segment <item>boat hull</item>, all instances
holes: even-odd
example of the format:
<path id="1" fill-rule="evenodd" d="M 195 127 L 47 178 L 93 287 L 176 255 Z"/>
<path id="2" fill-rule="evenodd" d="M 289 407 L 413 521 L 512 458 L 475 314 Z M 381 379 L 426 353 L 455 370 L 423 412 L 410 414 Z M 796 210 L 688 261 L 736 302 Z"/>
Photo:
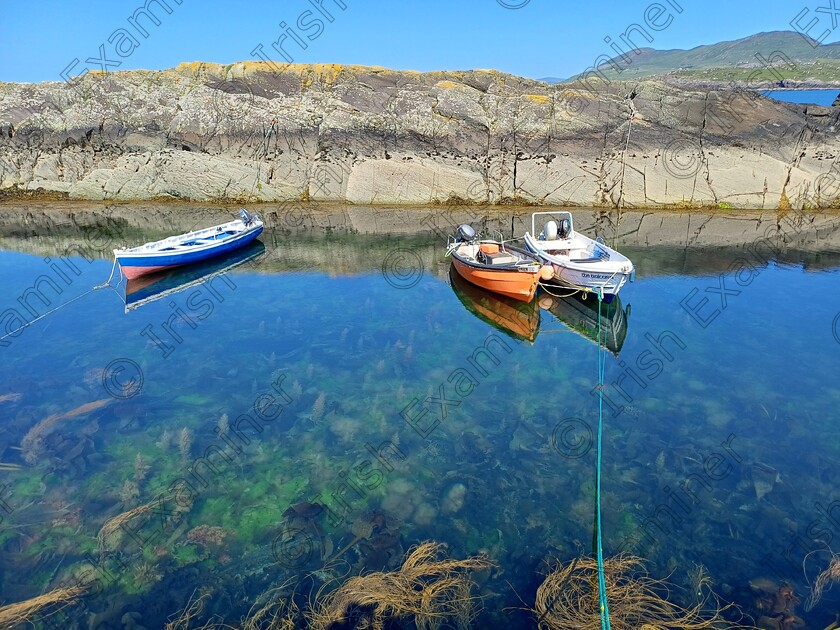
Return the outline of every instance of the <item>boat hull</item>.
<path id="1" fill-rule="evenodd" d="M 554 276 L 548 282 L 568 288 L 588 290 L 595 292 L 601 292 L 605 301 L 610 301 L 617 295 L 626 282 L 632 278 L 633 272 L 633 265 L 623 255 L 617 263 L 591 262 L 577 262 L 547 253 L 530 234 L 526 233 L 525 238 L 525 243 L 527 250 L 545 264 L 551 267 Z M 615 256 L 621 256 L 617 252 L 604 246 L 600 246 Z"/>
<path id="2" fill-rule="evenodd" d="M 169 253 L 165 251 L 131 252 L 116 250 L 115 255 L 123 274 L 129 281 L 141 276 L 199 262 L 229 253 L 247 245 L 255 240 L 263 232 L 263 225 L 260 223 L 232 237 L 216 243 L 184 251 Z"/>
<path id="3" fill-rule="evenodd" d="M 518 271 L 514 270 L 490 269 L 474 266 L 453 255 L 453 265 L 455 269 L 464 279 L 477 286 L 501 295 L 525 302 L 532 302 L 539 282 L 539 271 L 534 272 Z"/>
<path id="4" fill-rule="evenodd" d="M 616 296 L 630 277 L 630 273 L 621 272 L 609 273 L 604 273 L 593 271 L 576 269 L 569 266 L 551 261 L 545 257 L 544 262 L 552 267 L 554 275 L 550 282 L 569 288 L 578 288 L 583 287 L 595 291 L 602 288 L 604 297 L 611 296 Z"/>

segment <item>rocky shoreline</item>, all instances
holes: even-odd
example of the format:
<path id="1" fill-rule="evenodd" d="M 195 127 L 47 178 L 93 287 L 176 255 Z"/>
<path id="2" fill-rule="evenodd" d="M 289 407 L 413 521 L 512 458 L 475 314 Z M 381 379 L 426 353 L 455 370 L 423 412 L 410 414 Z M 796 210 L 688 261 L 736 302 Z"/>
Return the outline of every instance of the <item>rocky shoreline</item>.
<path id="1" fill-rule="evenodd" d="M 226 66 L 197 63 L 159 72 L 90 73 L 74 83 L 0 84 L 0 199 L 29 198 L 134 201 L 153 200 L 251 203 L 308 200 L 369 204 L 504 204 L 626 208 L 827 208 L 840 206 L 840 141 L 837 136 L 840 108 L 784 104 L 748 90 L 687 88 L 658 81 L 611 82 L 594 79 L 575 87 L 548 84 L 489 70 L 421 73 L 360 66 L 241 63 Z"/>

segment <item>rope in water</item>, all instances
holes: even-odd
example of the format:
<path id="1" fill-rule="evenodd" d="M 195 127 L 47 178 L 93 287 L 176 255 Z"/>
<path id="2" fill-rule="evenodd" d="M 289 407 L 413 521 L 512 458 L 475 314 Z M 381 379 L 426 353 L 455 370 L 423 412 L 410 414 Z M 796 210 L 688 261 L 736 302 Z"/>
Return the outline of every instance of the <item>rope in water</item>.
<path id="1" fill-rule="evenodd" d="M 597 440 L 596 489 L 596 553 L 598 573 L 601 630 L 611 630 L 606 589 L 602 545 L 601 520 L 601 470 L 602 448 L 603 418 L 603 391 L 605 380 L 606 352 L 602 334 L 602 324 L 601 307 L 603 299 L 603 290 L 599 290 L 597 294 L 598 300 L 598 376 L 599 410 Z"/>
<path id="2" fill-rule="evenodd" d="M 553 292 L 549 287 L 550 286 L 543 282 L 538 282 L 539 286 L 549 295 L 553 297 L 562 298 L 566 298 L 571 297 L 575 295 L 580 292 L 584 292 L 584 298 L 585 300 L 586 290 L 584 289 L 572 289 L 569 293 L 562 295 L 558 293 Z"/>
<path id="3" fill-rule="evenodd" d="M 117 262 L 115 257 L 114 262 L 108 279 L 105 283 L 95 286 L 79 295 L 74 297 L 69 300 L 42 314 L 14 330 L 8 332 L 0 337 L 0 341 L 12 336 L 16 336 L 23 330 L 52 314 L 62 309 L 96 291 L 103 288 L 114 288 L 110 283 L 113 277 Z M 122 273 L 120 268 L 120 282 L 122 282 Z"/>

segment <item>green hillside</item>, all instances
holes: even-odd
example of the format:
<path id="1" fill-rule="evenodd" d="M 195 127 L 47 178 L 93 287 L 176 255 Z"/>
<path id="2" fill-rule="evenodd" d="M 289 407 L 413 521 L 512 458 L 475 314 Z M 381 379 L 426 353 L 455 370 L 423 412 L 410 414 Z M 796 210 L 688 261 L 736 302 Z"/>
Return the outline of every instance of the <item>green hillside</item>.
<path id="1" fill-rule="evenodd" d="M 808 41 L 801 34 L 791 31 L 778 31 L 758 34 L 737 40 L 701 46 L 688 50 L 656 50 L 649 48 L 639 49 L 638 53 L 629 53 L 629 62 L 621 57 L 614 58 L 612 63 L 601 64 L 600 72 L 610 80 L 631 79 L 669 75 L 690 79 L 719 81 L 740 80 L 776 80 L 780 79 L 834 81 L 840 80 L 840 42 L 817 46 L 813 40 Z M 578 75 L 568 80 L 573 81 L 582 75 Z M 592 71 L 591 67 L 583 72 Z M 755 70 L 762 70 L 760 75 Z"/>

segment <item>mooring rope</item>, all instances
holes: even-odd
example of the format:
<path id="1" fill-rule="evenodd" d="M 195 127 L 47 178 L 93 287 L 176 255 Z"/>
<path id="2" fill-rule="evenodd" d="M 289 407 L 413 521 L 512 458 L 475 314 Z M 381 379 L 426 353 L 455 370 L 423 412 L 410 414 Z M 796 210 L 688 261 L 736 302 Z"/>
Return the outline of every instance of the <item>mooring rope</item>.
<path id="1" fill-rule="evenodd" d="M 115 256 L 110 275 L 106 282 L 95 286 L 48 311 L 40 315 L 14 330 L 8 332 L 0 337 L 0 341 L 12 336 L 16 336 L 18 333 L 39 321 L 92 293 L 103 288 L 111 288 L 119 295 L 115 288 L 110 284 L 117 266 L 117 260 Z M 120 279 L 118 285 L 122 282 L 123 276 L 120 268 Z"/>
<path id="2" fill-rule="evenodd" d="M 554 292 L 547 287 L 551 286 L 541 281 L 537 282 L 544 292 L 553 297 L 560 298 L 566 298 L 575 296 L 578 292 L 583 292 L 584 298 L 587 292 L 586 288 L 579 288 L 571 289 L 570 293 L 563 295 Z"/>
<path id="3" fill-rule="evenodd" d="M 601 471 L 603 420 L 603 391 L 605 380 L 606 352 L 602 336 L 602 322 L 601 307 L 603 299 L 603 288 L 597 292 L 598 300 L 598 376 L 599 410 L 597 440 L 596 489 L 596 551 L 598 574 L 601 626 L 601 630 L 611 630 L 605 580 L 602 544 L 601 519 Z"/>

